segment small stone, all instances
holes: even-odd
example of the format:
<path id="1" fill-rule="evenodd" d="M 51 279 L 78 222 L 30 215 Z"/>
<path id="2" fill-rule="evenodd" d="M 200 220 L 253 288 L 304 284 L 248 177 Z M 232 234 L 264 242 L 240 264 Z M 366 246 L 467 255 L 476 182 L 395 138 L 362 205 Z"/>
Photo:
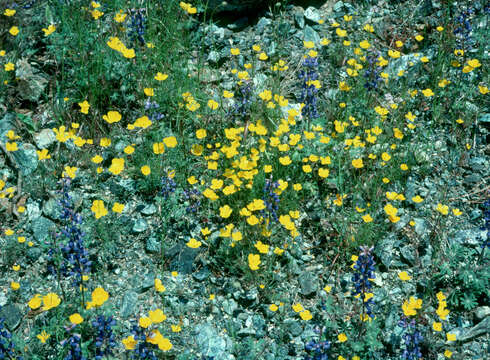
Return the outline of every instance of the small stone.
<path id="1" fill-rule="evenodd" d="M 156 206 L 153 204 L 149 204 L 145 206 L 141 211 L 142 214 L 147 216 L 155 214 L 157 210 Z"/>
<path id="2" fill-rule="evenodd" d="M 300 287 L 300 293 L 305 296 L 308 296 L 315 293 L 317 291 L 318 287 L 318 282 L 316 277 L 310 272 L 304 271 L 306 272 L 301 273 L 298 279 Z"/>
<path id="3" fill-rule="evenodd" d="M 129 291 L 124 295 L 121 306 L 120 315 L 121 317 L 126 318 L 133 315 L 133 314 L 138 302 L 138 294 L 133 291 Z"/>
<path id="4" fill-rule="evenodd" d="M 310 6 L 304 12 L 304 16 L 306 19 L 311 21 L 315 23 L 320 23 L 321 17 L 321 15 L 319 11 L 315 8 Z"/>
<path id="5" fill-rule="evenodd" d="M 23 317 L 23 315 L 18 306 L 14 304 L 8 304 L 0 309 L 0 318 L 3 318 L 4 320 L 5 325 L 11 332 L 15 330 L 20 324 Z"/>
<path id="6" fill-rule="evenodd" d="M 321 39 L 319 35 L 313 28 L 308 25 L 306 25 L 304 29 L 304 41 L 311 41 L 318 45 L 319 44 L 320 44 Z"/>
<path id="7" fill-rule="evenodd" d="M 53 130 L 51 129 L 44 129 L 34 135 L 34 141 L 38 149 L 46 149 L 52 144 L 56 141 L 56 136 Z"/>
<path id="8" fill-rule="evenodd" d="M 34 145 L 28 143 L 24 143 L 18 146 L 19 150 L 11 153 L 15 159 L 21 171 L 24 176 L 30 175 L 37 167 L 38 163 L 38 157 Z"/>
<path id="9" fill-rule="evenodd" d="M 222 302 L 223 310 L 226 314 L 232 316 L 234 312 L 238 307 L 238 304 L 232 299 L 227 299 Z"/>
<path id="10" fill-rule="evenodd" d="M 262 17 L 258 22 L 255 28 L 256 28 L 256 33 L 258 34 L 262 34 L 266 28 L 268 26 L 273 22 L 269 19 L 264 17 Z"/>
<path id="11" fill-rule="evenodd" d="M 490 306 L 480 306 L 482 307 L 478 307 L 475 311 L 475 315 L 477 319 L 481 320 L 485 318 L 490 315 Z"/>
<path id="12" fill-rule="evenodd" d="M 37 218 L 31 222 L 31 228 L 33 235 L 35 239 L 38 243 L 45 241 L 49 236 L 50 238 L 50 231 L 55 230 L 56 226 L 54 222 L 42 216 Z"/>
<path id="13" fill-rule="evenodd" d="M 141 233 L 147 230 L 148 226 L 148 224 L 146 221 L 146 220 L 140 218 L 135 220 L 133 225 L 132 230 L 135 233 Z"/>
<path id="14" fill-rule="evenodd" d="M 42 211 L 44 215 L 51 219 L 56 220 L 60 217 L 62 209 L 60 205 L 58 203 L 56 199 L 52 198 L 50 198 L 43 204 Z"/>
<path id="15" fill-rule="evenodd" d="M 145 250 L 150 253 L 159 253 L 161 249 L 161 243 L 154 237 L 150 237 L 146 239 Z"/>
<path id="16" fill-rule="evenodd" d="M 301 29 L 303 29 L 305 25 L 305 19 L 304 15 L 301 11 L 297 11 L 299 12 L 294 13 L 294 19 L 297 26 Z"/>

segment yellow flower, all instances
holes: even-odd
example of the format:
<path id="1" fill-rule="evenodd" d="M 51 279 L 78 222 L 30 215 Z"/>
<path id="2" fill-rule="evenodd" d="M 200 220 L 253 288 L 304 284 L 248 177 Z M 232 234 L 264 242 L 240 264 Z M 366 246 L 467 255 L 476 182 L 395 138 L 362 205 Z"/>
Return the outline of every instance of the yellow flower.
<path id="1" fill-rule="evenodd" d="M 365 223 L 369 223 L 373 221 L 373 219 L 370 214 L 365 214 L 367 215 L 362 216 L 362 218 Z"/>
<path id="2" fill-rule="evenodd" d="M 230 51 L 231 55 L 232 55 L 236 56 L 240 54 L 240 50 L 237 48 L 231 48 Z"/>
<path id="3" fill-rule="evenodd" d="M 261 262 L 259 254 L 252 254 L 252 253 L 248 255 L 248 260 L 249 268 L 254 271 L 259 269 L 259 266 Z"/>
<path id="4" fill-rule="evenodd" d="M 295 303 L 297 304 L 292 305 L 292 309 L 297 313 L 304 311 L 304 307 L 299 303 Z"/>
<path id="5" fill-rule="evenodd" d="M 110 124 L 120 121 L 122 116 L 121 115 L 118 111 L 110 111 L 105 115 L 103 115 L 103 119 Z"/>
<path id="6" fill-rule="evenodd" d="M 38 309 L 41 305 L 42 301 L 41 294 L 35 294 L 34 297 L 29 300 L 28 305 L 32 310 Z"/>
<path id="7" fill-rule="evenodd" d="M 259 241 L 253 246 L 260 252 L 258 253 L 267 254 L 269 250 L 269 245 L 264 244 L 260 241 Z"/>
<path id="8" fill-rule="evenodd" d="M 104 13 L 96 9 L 94 10 L 92 10 L 91 13 L 92 17 L 96 20 L 101 17 Z"/>
<path id="9" fill-rule="evenodd" d="M 266 53 L 265 52 L 261 52 L 258 57 L 260 61 L 261 60 L 264 61 L 268 59 L 268 57 Z"/>
<path id="10" fill-rule="evenodd" d="M 345 333 L 342 333 L 338 335 L 338 338 L 339 342 L 343 343 L 344 342 L 348 340 L 348 338 Z"/>
<path id="11" fill-rule="evenodd" d="M 398 276 L 402 281 L 406 281 L 411 280 L 411 276 L 409 276 L 407 272 L 403 271 L 398 274 Z"/>
<path id="12" fill-rule="evenodd" d="M 300 311 L 300 315 L 301 319 L 307 321 L 312 319 L 312 315 L 310 311 L 309 310 L 305 310 L 301 312 Z"/>
<path id="13" fill-rule="evenodd" d="M 150 97 L 154 96 L 154 89 L 152 88 L 144 88 L 144 93 L 145 95 Z"/>
<path id="14" fill-rule="evenodd" d="M 14 152 L 18 150 L 18 147 L 16 142 L 6 142 L 6 150 L 9 152 Z"/>
<path id="15" fill-rule="evenodd" d="M 101 287 L 97 287 L 92 293 L 92 298 L 91 305 L 94 306 L 101 306 L 108 300 L 109 296 L 109 294 Z"/>
<path id="16" fill-rule="evenodd" d="M 455 341 L 456 339 L 456 335 L 454 334 L 448 333 L 446 334 L 447 340 L 448 341 Z"/>
<path id="17" fill-rule="evenodd" d="M 447 348 L 444 352 L 444 356 L 447 358 L 451 358 L 451 357 L 453 353 L 448 349 Z"/>
<path id="18" fill-rule="evenodd" d="M 448 215 L 449 207 L 446 205 L 444 205 L 440 203 L 439 202 L 436 208 L 436 210 L 442 214 L 443 215 Z"/>
<path id="19" fill-rule="evenodd" d="M 94 200 L 92 205 L 91 210 L 95 215 L 95 218 L 98 219 L 108 214 L 108 210 L 106 209 L 102 200 Z"/>
<path id="20" fill-rule="evenodd" d="M 44 344 L 49 339 L 51 335 L 47 333 L 47 332 L 43 330 L 41 333 L 36 336 L 41 342 L 42 343 Z"/>
<path id="21" fill-rule="evenodd" d="M 144 176 L 148 176 L 151 172 L 151 168 L 147 165 L 145 165 L 141 167 L 141 171 Z"/>
<path id="22" fill-rule="evenodd" d="M 166 289 L 164 285 L 163 285 L 161 280 L 157 278 L 154 281 L 155 290 L 160 293 L 166 291 Z"/>
<path id="23" fill-rule="evenodd" d="M 115 175 L 119 175 L 124 169 L 124 162 L 125 162 L 124 158 L 113 158 L 112 161 L 111 165 L 108 170 L 113 174 Z"/>
<path id="24" fill-rule="evenodd" d="M 19 32 L 19 30 L 17 26 L 12 26 L 9 31 L 9 32 L 12 36 L 16 36 Z"/>
<path id="25" fill-rule="evenodd" d="M 362 40 L 364 41 L 360 42 L 359 46 L 363 49 L 367 49 L 372 45 L 366 40 Z"/>
<path id="26" fill-rule="evenodd" d="M 49 293 L 42 298 L 43 302 L 43 306 L 42 310 L 45 311 L 49 310 L 56 307 L 61 303 L 61 299 L 59 297 L 56 293 Z"/>
<path id="27" fill-rule="evenodd" d="M 442 331 L 442 323 L 440 322 L 433 322 L 433 329 L 438 332 Z"/>
<path id="28" fill-rule="evenodd" d="M 358 168 L 363 168 L 364 165 L 363 162 L 362 158 L 358 158 L 360 159 L 356 159 L 352 160 L 352 164 L 355 168 L 360 169 Z"/>
<path id="29" fill-rule="evenodd" d="M 9 62 L 4 65 L 4 70 L 7 71 L 13 71 L 15 69 L 15 65 L 13 63 Z"/>
<path id="30" fill-rule="evenodd" d="M 434 95 L 433 91 L 429 88 L 422 90 L 423 95 L 426 97 L 430 97 Z"/>
<path id="31" fill-rule="evenodd" d="M 214 101 L 216 100 L 210 99 L 207 104 L 208 107 L 212 110 L 216 110 L 219 106 L 218 102 Z"/>
<path id="32" fill-rule="evenodd" d="M 290 157 L 288 156 L 283 156 L 285 157 L 281 157 L 280 156 L 279 161 L 282 165 L 286 166 L 292 163 L 292 161 Z"/>
<path id="33" fill-rule="evenodd" d="M 171 328 L 172 332 L 177 333 L 181 331 L 181 326 L 179 325 L 171 325 Z"/>
<path id="34" fill-rule="evenodd" d="M 419 34 L 420 35 L 415 36 L 415 39 L 419 42 L 423 40 L 425 38 L 423 36 Z"/>
<path id="35" fill-rule="evenodd" d="M 189 248 L 194 248 L 192 249 L 199 248 L 202 244 L 202 242 L 201 241 L 197 241 L 195 238 L 191 238 L 186 244 Z"/>
<path id="36" fill-rule="evenodd" d="M 347 31 L 340 28 L 336 28 L 336 32 L 337 36 L 342 37 L 348 36 L 347 35 Z"/>
<path id="37" fill-rule="evenodd" d="M 175 137 L 173 136 L 169 136 L 171 137 L 165 137 L 163 140 L 164 144 L 169 148 L 173 148 L 177 146 L 177 141 Z"/>
<path id="38" fill-rule="evenodd" d="M 77 325 L 83 322 L 84 320 L 82 316 L 79 313 L 75 313 L 71 315 L 70 314 L 69 319 L 72 324 L 77 324 Z"/>
<path id="39" fill-rule="evenodd" d="M 458 216 L 462 215 L 462 212 L 457 208 L 456 208 L 452 209 L 452 211 L 454 216 Z"/>
<path id="40" fill-rule="evenodd" d="M 233 210 L 227 205 L 223 205 L 225 206 L 220 207 L 220 217 L 224 218 L 228 218 L 231 214 Z"/>
<path id="41" fill-rule="evenodd" d="M 412 198 L 411 200 L 415 203 L 421 203 L 424 199 L 418 195 L 413 197 Z"/>
<path id="42" fill-rule="evenodd" d="M 10 287 L 13 288 L 11 289 L 15 291 L 19 289 L 20 288 L 20 284 L 17 282 L 13 281 L 10 283 Z"/>
<path id="43" fill-rule="evenodd" d="M 88 114 L 88 111 L 90 107 L 90 105 L 86 100 L 77 104 L 80 106 L 80 112 L 82 112 L 84 114 Z"/>
<path id="44" fill-rule="evenodd" d="M 123 149 L 125 150 L 123 150 L 125 154 L 130 155 L 135 151 L 134 147 L 130 145 L 128 145 L 128 146 Z"/>
<path id="45" fill-rule="evenodd" d="M 116 15 L 114 18 L 115 21 L 119 23 L 120 23 L 124 22 L 127 15 L 123 13 L 123 10 L 120 10 Z"/>
<path id="46" fill-rule="evenodd" d="M 56 27 L 52 24 L 51 24 L 47 27 L 49 28 L 42 28 L 43 33 L 44 31 L 44 36 L 46 37 L 53 33 L 56 29 Z"/>
<path id="47" fill-rule="evenodd" d="M 122 212 L 124 209 L 125 205 L 117 202 L 115 202 L 112 208 L 112 211 L 116 213 L 122 213 Z"/>
<path id="48" fill-rule="evenodd" d="M 73 179 L 76 177 L 76 171 L 79 169 L 76 167 L 65 166 L 64 171 L 62 175 L 63 176 L 67 176 Z"/>
<path id="49" fill-rule="evenodd" d="M 400 165 L 400 169 L 404 171 L 407 171 L 408 170 L 408 166 L 407 165 L 403 163 L 403 164 Z"/>
<path id="50" fill-rule="evenodd" d="M 146 116 L 143 116 L 137 119 L 136 120 L 133 125 L 135 127 L 137 127 L 145 129 L 151 125 L 152 123 L 150 119 Z"/>
<path id="51" fill-rule="evenodd" d="M 17 10 L 11 9 L 7 9 L 9 8 L 5 9 L 4 13 L 2 14 L 8 17 L 10 17 L 14 15 L 15 15 L 16 11 Z"/>
<path id="52" fill-rule="evenodd" d="M 168 78 L 168 74 L 160 73 L 162 72 L 157 72 L 157 73 L 154 77 L 155 80 L 159 81 L 163 81 L 167 79 Z"/>
<path id="53" fill-rule="evenodd" d="M 160 323 L 166 320 L 166 316 L 161 309 L 157 309 L 153 311 L 149 311 L 149 318 L 151 319 L 152 323 Z"/>
<path id="54" fill-rule="evenodd" d="M 138 342 L 134 339 L 134 335 L 132 335 L 125 338 L 122 341 L 122 342 L 126 350 L 134 350 Z"/>

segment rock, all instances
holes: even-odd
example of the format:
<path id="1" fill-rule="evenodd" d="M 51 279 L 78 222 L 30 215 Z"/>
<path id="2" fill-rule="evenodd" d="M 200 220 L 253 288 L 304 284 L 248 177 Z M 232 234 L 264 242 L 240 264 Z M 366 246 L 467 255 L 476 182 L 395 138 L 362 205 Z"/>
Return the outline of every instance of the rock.
<path id="1" fill-rule="evenodd" d="M 56 136 L 53 130 L 51 129 L 44 129 L 34 135 L 34 141 L 38 149 L 43 149 L 47 148 L 56 141 Z"/>
<path id="2" fill-rule="evenodd" d="M 56 229 L 56 227 L 55 223 L 48 219 L 44 217 L 40 216 L 33 221 L 31 223 L 31 228 L 33 235 L 35 239 L 38 243 L 45 241 L 46 239 L 50 237 L 50 231 L 52 231 Z"/>
<path id="3" fill-rule="evenodd" d="M 305 25 L 305 20 L 304 13 L 302 11 L 298 11 L 293 14 L 296 25 L 301 29 L 303 29 Z"/>
<path id="4" fill-rule="evenodd" d="M 4 292 L 0 292 L 0 307 L 2 307 L 7 304 L 8 300 L 5 293 Z"/>
<path id="5" fill-rule="evenodd" d="M 490 306 L 480 306 L 482 307 L 478 307 L 475 311 L 475 315 L 477 319 L 481 320 L 485 318 L 490 315 Z"/>
<path id="6" fill-rule="evenodd" d="M 210 357 L 214 357 L 218 359 L 228 360 L 234 358 L 228 353 L 227 349 L 231 347 L 231 341 L 227 335 L 220 335 L 216 329 L 212 326 L 208 324 L 200 324 L 195 327 L 194 331 L 196 335 L 195 337 L 196 345 L 197 347 L 204 356 Z"/>
<path id="7" fill-rule="evenodd" d="M 0 318 L 3 318 L 5 326 L 12 332 L 13 331 L 19 326 L 23 317 L 23 315 L 18 306 L 14 304 L 8 304 L 0 309 Z"/>
<path id="8" fill-rule="evenodd" d="M 24 176 L 30 175 L 37 167 L 38 163 L 38 157 L 34 145 L 27 143 L 23 143 L 25 144 L 20 145 L 18 150 L 14 152 L 11 152 L 21 171 Z"/>
<path id="9" fill-rule="evenodd" d="M 145 274 L 143 281 L 138 283 L 141 285 L 138 290 L 139 293 L 143 293 L 149 290 L 154 287 L 155 274 L 151 273 L 147 273 L 149 274 Z"/>
<path id="10" fill-rule="evenodd" d="M 291 335 L 291 336 L 295 337 L 299 336 L 302 332 L 302 328 L 298 321 L 295 319 L 288 319 L 284 321 L 284 323 L 288 330 L 288 331 Z"/>
<path id="11" fill-rule="evenodd" d="M 193 270 L 193 264 L 195 259 L 197 255 L 200 251 L 199 249 L 193 249 L 181 244 L 178 244 L 165 251 L 165 258 L 171 258 L 170 267 L 183 274 L 191 274 Z"/>
<path id="12" fill-rule="evenodd" d="M 5 134 L 8 130 L 12 130 L 16 128 L 16 114 L 14 113 L 6 113 L 0 121 L 0 135 L 3 139 Z"/>
<path id="13" fill-rule="evenodd" d="M 316 292 L 318 288 L 318 281 L 312 273 L 308 271 L 304 271 L 306 272 L 301 273 L 298 279 L 300 287 L 300 293 L 305 296 L 308 296 L 312 294 L 317 293 Z"/>
<path id="14" fill-rule="evenodd" d="M 198 281 L 203 281 L 207 279 L 209 277 L 210 273 L 210 272 L 207 266 L 203 266 L 198 272 L 193 274 L 193 278 Z"/>
<path id="15" fill-rule="evenodd" d="M 275 2 L 275 0 L 225 0 L 227 1 L 219 0 L 208 0 L 207 5 L 208 11 L 212 13 L 231 12 L 235 13 L 246 12 L 258 12 L 262 10 L 267 8 Z"/>
<path id="16" fill-rule="evenodd" d="M 475 229 L 461 230 L 456 232 L 451 236 L 449 237 L 449 241 L 454 244 L 456 243 L 469 245 L 476 246 L 481 244 L 481 239 L 486 236 L 486 232 L 478 228 L 473 228 Z"/>
<path id="17" fill-rule="evenodd" d="M 49 81 L 44 74 L 30 64 L 28 63 L 27 59 L 19 59 L 16 63 L 16 73 L 18 93 L 22 99 L 37 102 L 39 99 Z"/>
<path id="18" fill-rule="evenodd" d="M 255 28 L 257 34 L 262 34 L 266 28 L 270 25 L 271 25 L 272 21 L 270 19 L 263 17 L 258 21 L 258 22 Z"/>
<path id="19" fill-rule="evenodd" d="M 138 302 L 138 295 L 136 292 L 132 291 L 127 291 L 122 300 L 122 303 L 120 309 L 120 316 L 123 318 L 127 318 L 133 315 L 133 314 Z"/>
<path id="20" fill-rule="evenodd" d="M 316 45 L 320 44 L 321 39 L 319 34 L 311 27 L 308 25 L 306 25 L 304 29 L 304 41 L 313 41 Z"/>
<path id="21" fill-rule="evenodd" d="M 159 240 L 158 240 L 154 237 L 150 237 L 146 239 L 145 250 L 150 253 L 160 253 L 161 249 L 161 244 Z"/>
<path id="22" fill-rule="evenodd" d="M 308 20 L 315 23 L 319 24 L 321 19 L 321 15 L 319 11 L 315 8 L 310 6 L 304 12 L 304 17 Z"/>
<path id="23" fill-rule="evenodd" d="M 400 248 L 400 252 L 403 259 L 409 263 L 411 265 L 413 265 L 415 262 L 415 250 L 412 245 L 407 245 Z"/>
<path id="24" fill-rule="evenodd" d="M 145 206 L 141 211 L 142 214 L 147 216 L 155 214 L 157 210 L 156 206 L 153 204 L 149 204 Z"/>
<path id="25" fill-rule="evenodd" d="M 227 314 L 231 316 L 233 315 L 234 311 L 238 308 L 238 304 L 232 299 L 227 299 L 222 302 L 223 311 Z"/>
<path id="26" fill-rule="evenodd" d="M 26 254 L 27 258 L 33 262 L 40 260 L 42 253 L 41 249 L 38 247 L 29 247 L 26 252 Z"/>
<path id="27" fill-rule="evenodd" d="M 479 323 L 473 327 L 469 328 L 462 328 L 464 329 L 458 328 L 449 332 L 451 333 L 456 333 L 458 341 L 466 342 L 475 338 L 482 335 L 489 334 L 490 332 L 490 317 L 487 317 Z"/>
<path id="28" fill-rule="evenodd" d="M 55 220 L 59 219 L 61 214 L 62 209 L 55 198 L 49 198 L 43 205 L 42 209 L 42 213 L 49 218 Z"/>
<path id="29" fill-rule="evenodd" d="M 37 202 L 33 202 L 29 201 L 28 202 L 26 206 L 26 212 L 29 220 L 32 221 L 37 218 L 41 216 L 41 210 L 38 203 Z"/>
<path id="30" fill-rule="evenodd" d="M 141 218 L 140 219 L 136 219 L 133 224 L 132 231 L 135 233 L 141 233 L 147 230 L 148 229 L 148 225 L 147 221 Z"/>

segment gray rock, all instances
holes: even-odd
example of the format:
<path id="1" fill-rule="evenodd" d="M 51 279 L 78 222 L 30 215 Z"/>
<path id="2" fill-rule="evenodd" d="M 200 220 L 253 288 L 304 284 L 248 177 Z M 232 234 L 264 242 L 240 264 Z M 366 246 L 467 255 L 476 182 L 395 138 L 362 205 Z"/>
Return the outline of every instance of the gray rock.
<path id="1" fill-rule="evenodd" d="M 315 8 L 313 7 L 308 7 L 305 11 L 304 13 L 304 17 L 308 20 L 313 21 L 311 22 L 319 23 L 321 19 L 321 15 L 319 11 Z"/>
<path id="2" fill-rule="evenodd" d="M 415 250 L 412 245 L 405 245 L 407 246 L 403 246 L 400 250 L 401 255 L 405 261 L 412 265 L 415 263 Z"/>
<path id="3" fill-rule="evenodd" d="M 0 306 L 2 306 L 2 307 L 7 304 L 8 300 L 5 293 L 3 292 L 1 292 L 0 295 Z"/>
<path id="4" fill-rule="evenodd" d="M 305 25 L 305 20 L 304 13 L 302 11 L 298 11 L 293 14 L 296 25 L 301 29 L 303 29 Z"/>
<path id="5" fill-rule="evenodd" d="M 23 315 L 18 306 L 14 304 L 8 304 L 0 309 L 0 318 L 3 318 L 6 326 L 10 331 L 14 331 L 20 324 L 23 317 Z"/>
<path id="6" fill-rule="evenodd" d="M 40 216 L 31 222 L 31 230 L 35 239 L 37 242 L 41 242 L 45 241 L 49 236 L 50 238 L 50 231 L 55 230 L 56 226 L 55 223 L 48 219 L 44 217 Z"/>
<path id="7" fill-rule="evenodd" d="M 457 328 L 449 332 L 456 333 L 458 341 L 466 342 L 471 340 L 482 335 L 489 334 L 490 332 L 490 317 L 487 317 L 479 323 L 473 327 L 469 328 Z"/>
<path id="8" fill-rule="evenodd" d="M 289 333 L 294 337 L 295 337 L 299 336 L 302 332 L 303 331 L 301 326 L 297 320 L 293 319 L 288 319 L 283 323 L 285 324 L 287 328 Z"/>
<path id="9" fill-rule="evenodd" d="M 480 306 L 482 307 L 478 307 L 475 311 L 475 315 L 477 319 L 481 320 L 485 318 L 490 315 L 490 306 Z"/>
<path id="10" fill-rule="evenodd" d="M 16 63 L 16 73 L 18 92 L 22 99 L 29 100 L 34 102 L 38 101 L 46 86 L 48 82 L 47 76 L 32 65 L 28 63 L 27 59 L 19 59 Z"/>
<path id="11" fill-rule="evenodd" d="M 147 216 L 155 214 L 157 210 L 156 206 L 153 204 L 149 204 L 145 206 L 141 211 L 142 214 Z"/>
<path id="12" fill-rule="evenodd" d="M 320 44 L 321 39 L 319 34 L 311 27 L 308 25 L 306 25 L 304 29 L 304 41 L 313 41 L 316 45 Z"/>
<path id="13" fill-rule="evenodd" d="M 165 251 L 165 258 L 171 258 L 170 267 L 183 274 L 191 274 L 193 269 L 193 264 L 197 254 L 202 250 L 198 249 L 192 249 L 182 244 L 178 244 Z"/>
<path id="14" fill-rule="evenodd" d="M 230 12 L 237 13 L 245 11 L 255 11 L 257 12 L 273 4 L 275 0 L 274 1 L 270 0 L 225 0 L 227 1 L 219 0 L 208 0 L 207 5 L 208 11 L 211 11 L 213 13 Z"/>
<path id="15" fill-rule="evenodd" d="M 158 240 L 154 237 L 148 237 L 146 240 L 145 246 L 145 250 L 150 253 L 160 253 L 161 249 L 161 244 L 159 240 Z"/>
<path id="16" fill-rule="evenodd" d="M 127 291 L 129 292 L 126 292 L 122 300 L 120 315 L 123 318 L 127 318 L 133 315 L 133 314 L 138 302 L 138 295 L 136 292 L 132 291 Z"/>
<path id="17" fill-rule="evenodd" d="M 10 130 L 14 130 L 16 127 L 16 114 L 14 113 L 6 113 L 0 121 L 0 136 L 4 137 L 5 133 Z"/>
<path id="18" fill-rule="evenodd" d="M 234 359 L 230 355 L 227 350 L 231 346 L 231 342 L 227 335 L 220 335 L 216 329 L 212 326 L 208 324 L 200 324 L 195 327 L 195 339 L 197 347 L 203 355 L 220 359 Z"/>
<path id="19" fill-rule="evenodd" d="M 141 233 L 147 230 L 148 229 L 148 225 L 147 221 L 141 218 L 140 219 L 136 219 L 133 224 L 132 231 L 135 233 Z"/>
<path id="20" fill-rule="evenodd" d="M 263 17 L 258 21 L 258 22 L 255 28 L 257 34 L 262 34 L 264 31 L 272 22 L 270 19 Z"/>
<path id="21" fill-rule="evenodd" d="M 193 278 L 198 281 L 203 281 L 207 279 L 209 277 L 210 273 L 210 272 L 207 266 L 203 266 L 199 271 L 193 274 Z"/>
<path id="22" fill-rule="evenodd" d="M 57 200 L 53 198 L 49 198 L 43 205 L 42 209 L 42 213 L 49 218 L 54 220 L 59 219 L 62 209 L 60 205 L 58 204 Z"/>
<path id="23" fill-rule="evenodd" d="M 216 64 L 220 61 L 221 57 L 220 53 L 219 52 L 212 50 L 214 51 L 210 51 L 207 57 L 207 61 L 211 63 Z"/>
<path id="24" fill-rule="evenodd" d="M 232 299 L 227 299 L 222 302 L 223 310 L 226 314 L 232 316 L 234 312 L 238 307 L 238 304 Z"/>
<path id="25" fill-rule="evenodd" d="M 20 148 L 16 151 L 11 153 L 15 159 L 21 171 L 24 176 L 30 175 L 37 167 L 38 163 L 38 159 L 36 149 L 33 144 L 25 143 L 17 147 Z"/>
<path id="26" fill-rule="evenodd" d="M 38 247 L 29 247 L 26 252 L 26 255 L 28 259 L 34 262 L 40 260 L 42 253 L 41 249 Z"/>
<path id="27" fill-rule="evenodd" d="M 56 141 L 56 136 L 53 130 L 51 129 L 44 129 L 34 135 L 34 139 L 35 143 L 38 148 L 39 149 L 43 149 L 47 148 Z"/>
<path id="28" fill-rule="evenodd" d="M 305 296 L 308 296 L 312 294 L 317 293 L 316 292 L 318 288 L 318 280 L 312 273 L 308 271 L 303 271 L 305 272 L 301 273 L 298 279 L 300 287 L 300 293 Z"/>
<path id="29" fill-rule="evenodd" d="M 456 243 L 476 246 L 481 244 L 481 239 L 486 235 L 486 231 L 483 231 L 478 228 L 473 228 L 475 229 L 462 230 L 455 232 L 454 235 L 449 237 L 449 241 L 454 244 Z"/>
<path id="30" fill-rule="evenodd" d="M 38 203 L 36 202 L 34 202 L 28 201 L 26 207 L 26 212 L 29 220 L 31 221 L 41 216 L 41 210 Z"/>

